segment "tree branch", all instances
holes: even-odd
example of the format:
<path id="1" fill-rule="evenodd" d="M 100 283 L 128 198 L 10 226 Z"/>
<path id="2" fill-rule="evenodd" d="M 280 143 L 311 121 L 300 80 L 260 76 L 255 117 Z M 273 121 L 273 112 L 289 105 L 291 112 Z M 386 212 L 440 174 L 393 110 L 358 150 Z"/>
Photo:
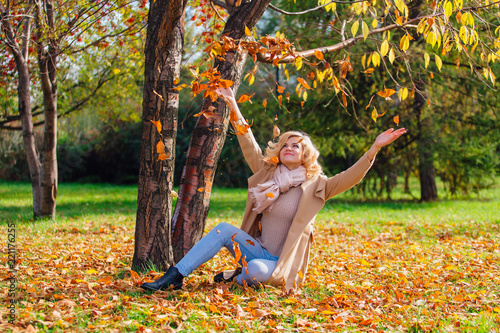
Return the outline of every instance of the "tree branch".
<path id="1" fill-rule="evenodd" d="M 288 12 L 279 8 L 275 6 L 270 3 L 268 6 L 269 7 L 275 11 L 285 15 L 300 15 L 315 11 L 327 6 L 333 3 L 344 4 L 351 4 L 359 2 L 365 2 L 366 0 L 343 1 L 336 0 L 332 0 L 326 4 L 309 9 L 304 11 L 298 12 Z"/>

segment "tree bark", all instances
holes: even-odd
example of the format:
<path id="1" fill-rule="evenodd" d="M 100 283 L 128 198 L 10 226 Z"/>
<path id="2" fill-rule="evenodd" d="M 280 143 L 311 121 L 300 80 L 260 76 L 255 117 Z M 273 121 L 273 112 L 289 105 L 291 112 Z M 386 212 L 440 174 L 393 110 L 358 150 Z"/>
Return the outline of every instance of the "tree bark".
<path id="1" fill-rule="evenodd" d="M 434 144 L 432 139 L 432 135 L 429 131 L 430 126 L 427 125 L 431 118 L 426 118 L 421 114 L 425 106 L 425 100 L 421 94 L 417 91 L 415 93 L 415 98 L 413 106 L 413 110 L 417 116 L 418 135 L 417 146 L 419 161 L 418 170 L 419 168 L 419 174 L 421 193 L 421 201 L 432 201 L 438 199 L 437 190 L 435 179 L 435 169 L 433 161 L 433 150 Z"/>
<path id="2" fill-rule="evenodd" d="M 18 108 L 21 122 L 23 138 L 23 143 L 28 164 L 32 186 L 33 206 L 34 217 L 38 215 L 41 207 L 40 182 L 41 167 L 36 148 L 33 126 L 30 90 L 30 75 L 27 60 L 27 51 L 24 52 L 30 39 L 31 25 L 31 19 L 28 17 L 24 26 L 24 38 L 22 38 L 24 45 L 19 44 L 13 28 L 8 19 L 9 14 L 6 8 L 0 3 L 2 29 L 5 35 L 5 40 L 11 51 L 15 61 L 18 74 Z"/>
<path id="3" fill-rule="evenodd" d="M 56 209 L 57 183 L 57 74 L 57 56 L 59 49 L 57 42 L 54 38 L 43 39 L 43 30 L 47 28 L 55 34 L 55 30 L 54 7 L 52 1 L 47 1 L 37 1 L 37 13 L 36 17 L 37 33 L 38 64 L 40 72 L 39 76 L 43 94 L 44 114 L 45 118 L 42 151 L 41 176 L 40 189 L 40 209 L 37 215 L 35 212 L 35 217 L 47 217 L 54 218 Z"/>
<path id="4" fill-rule="evenodd" d="M 224 102 L 220 103 L 205 99 L 202 106 L 202 110 L 207 110 L 212 104 L 216 109 L 217 117 L 208 118 L 201 116 L 197 120 L 189 146 L 186 161 L 183 169 L 179 191 L 179 196 L 172 222 L 173 233 L 172 238 L 175 262 L 179 261 L 203 235 L 206 219 L 208 214 L 212 183 L 221 151 L 226 137 L 229 121 L 229 114 L 227 106 Z M 250 2 L 243 3 L 238 7 L 231 7 L 229 17 L 222 35 L 227 35 L 237 40 L 244 36 L 245 26 L 252 29 L 260 18 L 271 0 L 255 0 Z M 227 52 L 225 61 L 216 60 L 213 67 L 219 70 L 222 79 L 230 80 L 234 82 L 232 89 L 236 92 L 240 83 L 246 57 L 246 53 Z"/>
<path id="5" fill-rule="evenodd" d="M 145 48 L 145 80 L 143 96 L 143 120 L 141 162 L 139 176 L 138 203 L 135 236 L 135 246 L 132 267 L 137 270 L 150 269 L 152 264 L 158 270 L 165 270 L 173 261 L 170 224 L 171 218 L 173 180 L 175 157 L 175 149 L 179 100 L 179 92 L 174 90 L 176 80 L 180 75 L 180 71 L 184 33 L 184 21 L 183 17 L 186 1 L 162 0 L 151 1 L 148 22 L 147 38 Z M 159 141 L 163 141 L 168 158 L 162 161 L 158 160 L 157 150 L 156 146 Z M 162 125 L 161 135 L 151 121 L 160 121 Z"/>

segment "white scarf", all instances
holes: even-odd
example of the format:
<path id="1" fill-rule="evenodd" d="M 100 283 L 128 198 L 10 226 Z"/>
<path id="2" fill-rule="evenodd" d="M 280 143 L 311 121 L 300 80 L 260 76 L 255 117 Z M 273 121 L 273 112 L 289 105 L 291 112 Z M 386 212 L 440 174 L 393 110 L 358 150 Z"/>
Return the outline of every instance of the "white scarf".
<path id="1" fill-rule="evenodd" d="M 291 171 L 285 166 L 283 164 L 279 164 L 274 172 L 273 179 L 264 183 L 248 189 L 250 194 L 250 195 L 254 202 L 254 208 L 253 210 L 260 214 L 266 209 L 270 211 L 274 203 L 281 193 L 287 192 L 291 188 L 299 185 L 306 180 L 306 170 L 304 166 L 301 166 Z"/>

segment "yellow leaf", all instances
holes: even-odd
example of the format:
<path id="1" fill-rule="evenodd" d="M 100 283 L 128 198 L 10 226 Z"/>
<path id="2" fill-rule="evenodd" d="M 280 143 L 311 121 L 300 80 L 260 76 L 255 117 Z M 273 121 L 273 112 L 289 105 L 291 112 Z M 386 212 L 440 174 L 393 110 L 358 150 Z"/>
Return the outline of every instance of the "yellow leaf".
<path id="1" fill-rule="evenodd" d="M 376 108 L 374 108 L 371 114 L 371 118 L 375 121 L 373 122 L 377 122 L 378 114 Z"/>
<path id="2" fill-rule="evenodd" d="M 380 53 L 382 57 L 386 57 L 384 56 L 388 53 L 389 49 L 389 44 L 387 38 L 386 41 L 385 39 L 381 45 L 380 52 Z"/>
<path id="3" fill-rule="evenodd" d="M 450 16 L 451 16 L 453 11 L 453 7 L 450 1 L 446 1 L 446 3 L 444 5 L 444 11 L 447 18 L 448 20 Z"/>
<path id="4" fill-rule="evenodd" d="M 372 56 L 371 60 L 374 66 L 377 67 L 380 65 L 380 61 L 381 61 L 379 54 L 376 52 L 375 51 L 372 55 Z"/>
<path id="5" fill-rule="evenodd" d="M 410 39 L 409 39 L 408 35 L 405 35 L 401 38 L 400 43 L 400 49 L 405 52 L 409 47 L 409 43 Z"/>
<path id="6" fill-rule="evenodd" d="M 369 34 L 369 28 L 367 24 L 363 20 L 362 26 L 362 30 L 365 42 Z"/>
<path id="7" fill-rule="evenodd" d="M 86 274 L 97 274 L 98 272 L 99 271 L 92 269 L 90 269 L 86 271 Z"/>
<path id="8" fill-rule="evenodd" d="M 121 70 L 117 68 L 115 68 L 112 70 L 114 74 L 116 74 L 120 73 Z"/>
<path id="9" fill-rule="evenodd" d="M 297 57 L 295 60 L 295 65 L 297 69 L 297 70 L 301 70 L 300 69 L 302 66 L 302 57 Z"/>
<path id="10" fill-rule="evenodd" d="M 255 77 L 254 75 L 250 75 L 250 76 L 248 81 L 250 86 L 251 85 L 254 83 Z"/>
<path id="11" fill-rule="evenodd" d="M 435 55 L 435 61 L 439 71 L 441 71 L 442 66 L 442 62 L 441 58 L 437 55 Z"/>
<path id="12" fill-rule="evenodd" d="M 430 62 L 430 57 L 428 53 L 424 52 L 424 56 L 425 68 L 427 69 L 428 66 Z"/>
<path id="13" fill-rule="evenodd" d="M 401 101 L 405 100 L 408 96 L 408 90 L 407 88 L 403 88 L 399 90 L 398 97 L 400 101 Z"/>
<path id="14" fill-rule="evenodd" d="M 370 266 L 370 263 L 363 259 L 362 258 L 361 263 L 362 265 L 368 267 Z"/>
<path id="15" fill-rule="evenodd" d="M 251 36 L 251 32 L 249 28 L 246 26 L 245 27 L 245 35 L 250 37 Z"/>
<path id="16" fill-rule="evenodd" d="M 372 22 L 372 29 L 375 29 L 378 25 L 378 20 L 376 19 L 375 18 Z"/>
<path id="17" fill-rule="evenodd" d="M 352 26 L 351 28 L 351 32 L 353 36 L 354 37 L 355 37 L 357 32 L 359 28 L 359 21 L 355 21 Z"/>
<path id="18" fill-rule="evenodd" d="M 391 63 L 392 64 L 394 62 L 395 58 L 395 54 L 392 48 L 391 49 L 389 53 L 389 60 Z"/>

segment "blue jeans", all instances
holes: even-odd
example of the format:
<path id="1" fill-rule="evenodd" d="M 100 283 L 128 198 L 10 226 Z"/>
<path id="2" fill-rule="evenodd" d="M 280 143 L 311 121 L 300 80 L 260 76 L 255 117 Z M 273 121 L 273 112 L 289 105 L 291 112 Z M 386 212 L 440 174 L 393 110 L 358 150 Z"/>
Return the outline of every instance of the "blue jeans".
<path id="1" fill-rule="evenodd" d="M 258 283 L 267 281 L 273 272 L 279 258 L 269 253 L 266 249 L 261 246 L 259 242 L 242 230 L 227 223 L 220 223 L 198 242 L 192 248 L 175 266 L 183 276 L 187 276 L 198 267 L 215 256 L 219 252 L 222 247 L 226 247 L 233 256 L 235 256 L 232 237 L 234 235 L 234 242 L 239 243 L 239 248 L 248 265 L 243 269 L 241 274 L 237 276 L 237 281 L 240 285 L 244 281 L 249 285 L 253 285 Z M 238 262 L 242 265 L 242 259 Z"/>

